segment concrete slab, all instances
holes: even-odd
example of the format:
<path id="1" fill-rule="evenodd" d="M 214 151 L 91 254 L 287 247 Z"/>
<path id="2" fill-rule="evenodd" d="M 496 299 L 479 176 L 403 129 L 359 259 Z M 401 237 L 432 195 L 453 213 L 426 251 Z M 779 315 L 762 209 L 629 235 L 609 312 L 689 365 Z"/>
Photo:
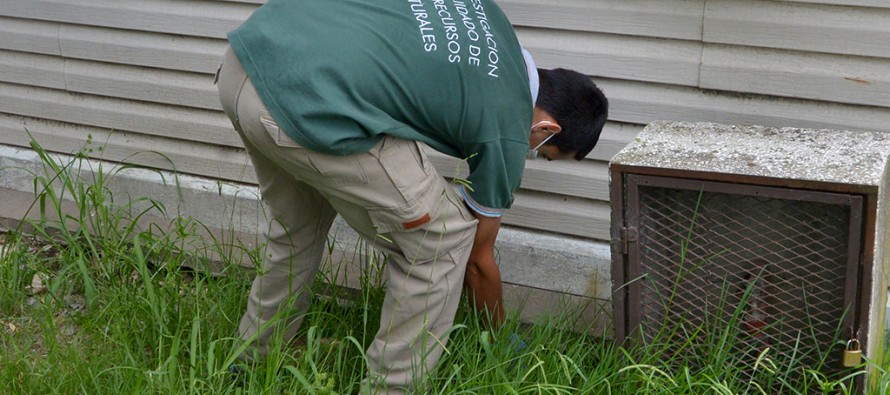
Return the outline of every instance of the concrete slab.
<path id="1" fill-rule="evenodd" d="M 713 123 L 661 122 L 652 123 L 629 145 L 612 159 L 611 163 L 672 169 L 767 177 L 872 186 L 876 187 L 880 184 L 884 169 L 883 164 L 890 149 L 890 134 L 874 132 L 833 131 L 792 128 L 775 128 L 755 126 L 724 125 Z"/>

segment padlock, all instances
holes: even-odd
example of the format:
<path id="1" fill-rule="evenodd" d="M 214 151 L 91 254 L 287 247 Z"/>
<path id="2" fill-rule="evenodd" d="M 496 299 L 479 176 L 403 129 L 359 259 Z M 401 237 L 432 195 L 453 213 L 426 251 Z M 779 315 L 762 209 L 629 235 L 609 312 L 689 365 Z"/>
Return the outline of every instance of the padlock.
<path id="1" fill-rule="evenodd" d="M 859 366 L 862 362 L 862 353 L 858 339 L 853 339 L 848 341 L 846 346 L 843 352 L 842 361 L 842 366 L 846 368 L 853 368 Z"/>

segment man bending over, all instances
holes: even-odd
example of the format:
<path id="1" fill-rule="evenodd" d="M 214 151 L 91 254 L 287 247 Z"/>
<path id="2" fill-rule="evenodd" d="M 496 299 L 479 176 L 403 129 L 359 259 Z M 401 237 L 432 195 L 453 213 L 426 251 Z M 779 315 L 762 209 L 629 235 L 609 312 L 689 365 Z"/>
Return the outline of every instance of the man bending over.
<path id="1" fill-rule="evenodd" d="M 495 328 L 503 321 L 500 275 L 495 261 L 494 246 L 503 211 L 511 206 L 528 157 L 581 160 L 594 148 L 607 116 L 607 100 L 588 77 L 568 70 L 537 70 L 530 55 L 522 49 L 505 14 L 490 0 L 270 0 L 228 36 L 230 44 L 218 77 L 222 106 L 241 137 L 254 166 L 262 196 L 271 213 L 263 272 L 255 279 L 239 329 L 241 340 L 250 343 L 244 359 L 264 358 L 274 334 L 289 339 L 296 335 L 311 296 L 310 287 L 318 269 L 333 218 L 338 214 L 367 241 L 389 255 L 380 329 L 366 353 L 369 372 L 362 388 L 371 393 L 408 393 L 440 359 L 464 284 L 477 309 L 486 312 Z M 467 160 L 470 170 L 468 183 L 455 190 L 437 172 L 421 148 L 422 143 L 444 154 Z"/>

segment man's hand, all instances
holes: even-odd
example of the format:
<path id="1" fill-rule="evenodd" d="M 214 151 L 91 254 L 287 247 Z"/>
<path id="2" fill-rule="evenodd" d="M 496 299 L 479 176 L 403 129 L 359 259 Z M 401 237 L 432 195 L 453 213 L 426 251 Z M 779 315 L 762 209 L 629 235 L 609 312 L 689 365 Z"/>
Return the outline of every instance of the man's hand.
<path id="1" fill-rule="evenodd" d="M 498 329 L 503 322 L 504 318 L 501 277 L 495 258 L 494 247 L 501 222 L 500 218 L 485 217 L 474 212 L 475 217 L 479 220 L 473 246 L 469 257 L 464 284 L 465 289 L 476 310 L 487 314 L 489 319 L 483 322 L 484 327 L 490 323 L 490 329 Z"/>

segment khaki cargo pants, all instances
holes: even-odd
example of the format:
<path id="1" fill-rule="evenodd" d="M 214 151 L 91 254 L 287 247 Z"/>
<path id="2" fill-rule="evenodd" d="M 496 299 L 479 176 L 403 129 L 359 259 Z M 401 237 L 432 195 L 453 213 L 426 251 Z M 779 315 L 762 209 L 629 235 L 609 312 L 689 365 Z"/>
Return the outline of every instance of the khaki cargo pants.
<path id="1" fill-rule="evenodd" d="M 240 321 L 239 338 L 249 343 L 247 358 L 264 357 L 275 335 L 286 345 L 297 332 L 312 295 L 311 286 L 322 258 L 332 220 L 337 213 L 369 243 L 388 254 L 386 273 L 387 286 L 379 331 L 367 351 L 368 376 L 363 386 L 368 393 L 404 393 L 438 363 L 458 306 L 467 261 L 474 237 L 476 220 L 433 167 L 416 142 L 386 137 L 369 152 L 348 156 L 330 156 L 305 149 L 284 134 L 266 109 L 231 49 L 225 55 L 218 82 L 222 105 L 242 139 L 254 166 L 263 200 L 270 210 L 267 250 L 261 274 L 253 281 L 246 312 Z"/>

